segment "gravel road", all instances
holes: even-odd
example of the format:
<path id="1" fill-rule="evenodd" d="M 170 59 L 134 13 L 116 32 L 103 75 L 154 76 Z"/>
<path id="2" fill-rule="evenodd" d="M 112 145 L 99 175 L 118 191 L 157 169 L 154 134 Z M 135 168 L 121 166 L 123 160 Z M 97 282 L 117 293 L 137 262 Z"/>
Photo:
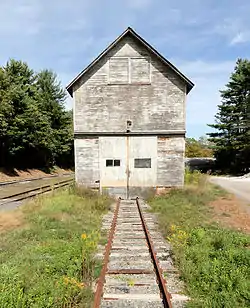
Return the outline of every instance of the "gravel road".
<path id="1" fill-rule="evenodd" d="M 227 177 L 226 177 L 211 177 L 210 180 L 211 182 L 220 186 L 237 197 L 241 199 L 250 204 L 250 178 Z M 249 210 L 250 212 L 250 208 L 249 206 Z"/>

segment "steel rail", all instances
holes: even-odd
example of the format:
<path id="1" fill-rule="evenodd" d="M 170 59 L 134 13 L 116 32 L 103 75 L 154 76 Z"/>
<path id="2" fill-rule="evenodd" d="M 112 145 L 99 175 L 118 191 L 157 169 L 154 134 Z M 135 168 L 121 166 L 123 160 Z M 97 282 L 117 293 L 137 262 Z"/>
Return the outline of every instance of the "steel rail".
<path id="1" fill-rule="evenodd" d="M 137 196 L 136 201 L 136 202 L 140 216 L 148 245 L 150 251 L 151 257 L 153 261 L 158 283 L 161 293 L 164 307 L 168 308 L 172 308 L 172 304 L 170 299 L 171 297 L 170 293 L 167 291 L 165 279 L 162 276 L 162 271 L 160 267 L 151 237 L 149 231 L 147 227 L 146 222 L 141 209 L 139 202 L 139 198 Z"/>
<path id="2" fill-rule="evenodd" d="M 21 192 L 8 196 L 5 197 L 0 199 L 0 207 L 3 205 L 13 202 L 22 201 L 22 200 L 31 198 L 36 196 L 53 190 L 53 189 L 57 189 L 71 184 L 73 181 L 71 178 L 70 180 L 66 180 L 62 181 L 52 184 L 49 185 L 49 184 L 31 189 Z M 30 195 L 26 195 L 33 192 L 37 192 L 35 193 Z M 1 200 L 4 200 L 2 203 Z"/>
<path id="3" fill-rule="evenodd" d="M 109 258 L 110 253 L 114 236 L 119 211 L 120 203 L 120 197 L 117 202 L 116 207 L 113 218 L 110 231 L 109 233 L 108 242 L 105 249 L 105 254 L 104 256 L 103 265 L 100 276 L 98 280 L 97 287 L 94 298 L 93 308 L 99 308 L 100 306 L 102 296 L 103 292 L 103 288 L 105 281 L 105 276 L 107 271 Z"/>
<path id="4" fill-rule="evenodd" d="M 154 272 L 152 270 L 142 269 L 124 269 L 108 270 L 108 266 L 109 258 L 111 250 L 116 227 L 119 210 L 120 202 L 121 198 L 118 199 L 112 222 L 107 245 L 106 244 L 104 257 L 102 270 L 99 278 L 97 284 L 97 286 L 94 298 L 93 308 L 99 308 L 100 306 L 103 293 L 103 289 L 105 281 L 106 274 L 111 274 L 115 275 L 124 274 L 150 274 Z M 151 237 L 144 217 L 139 203 L 139 198 L 135 199 L 140 218 L 151 257 L 154 266 L 154 270 L 157 279 L 164 308 L 172 308 L 171 296 L 166 287 L 166 282 L 162 275 L 162 271 L 160 267 Z M 119 250 L 123 248 L 115 248 Z"/>
<path id="5" fill-rule="evenodd" d="M 16 180 L 3 182 L 0 182 L 0 186 L 12 185 L 15 184 L 27 182 L 37 181 L 38 180 L 48 179 L 56 177 L 61 177 L 70 176 L 74 174 L 74 172 L 70 172 L 72 173 L 65 173 L 58 175 L 59 174 L 42 177 L 40 177 L 32 178 L 28 179 L 28 178 L 20 180 Z"/>

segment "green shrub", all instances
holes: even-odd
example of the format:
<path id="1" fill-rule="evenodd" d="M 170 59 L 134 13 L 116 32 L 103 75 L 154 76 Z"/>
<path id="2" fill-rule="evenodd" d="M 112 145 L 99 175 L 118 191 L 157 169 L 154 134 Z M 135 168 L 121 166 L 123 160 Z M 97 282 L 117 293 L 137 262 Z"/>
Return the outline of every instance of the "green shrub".
<path id="1" fill-rule="evenodd" d="M 204 181 L 202 180 L 206 179 L 204 175 L 205 174 L 203 174 L 199 171 L 198 170 L 190 171 L 189 167 L 188 169 L 187 167 L 185 170 L 184 178 L 185 184 L 199 184 L 199 182 Z"/>

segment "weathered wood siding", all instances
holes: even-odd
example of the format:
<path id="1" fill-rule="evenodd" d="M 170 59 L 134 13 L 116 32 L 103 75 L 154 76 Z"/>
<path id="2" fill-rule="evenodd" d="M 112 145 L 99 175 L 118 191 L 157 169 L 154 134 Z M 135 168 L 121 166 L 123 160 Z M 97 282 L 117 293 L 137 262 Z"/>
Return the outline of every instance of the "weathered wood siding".
<path id="1" fill-rule="evenodd" d="M 184 183 L 184 160 L 185 142 L 184 138 L 168 137 L 170 138 L 162 137 L 158 137 L 158 154 L 157 177 L 157 185 L 161 187 L 182 186 Z"/>
<path id="2" fill-rule="evenodd" d="M 185 86 L 178 76 L 160 62 L 157 58 L 150 56 L 149 51 L 139 45 L 131 37 L 125 37 L 111 52 L 95 65 L 93 69 L 84 76 L 81 79 L 74 87 L 74 98 L 75 102 L 74 119 L 74 132 L 125 132 L 127 119 L 132 121 L 132 130 L 136 132 L 162 132 L 170 130 L 185 130 Z"/>
<path id="3" fill-rule="evenodd" d="M 95 181 L 98 181 L 100 177 L 99 172 L 99 149 L 98 138 L 85 138 L 83 139 L 75 139 L 74 143 L 75 149 L 75 176 L 77 184 L 83 184 L 87 186 L 93 187 L 97 187 L 100 185 Z"/>
<path id="4" fill-rule="evenodd" d="M 153 55 L 128 35 L 120 41 L 114 48 L 74 85 L 73 93 L 74 101 L 74 133 L 98 133 L 119 133 L 125 133 L 127 129 L 127 121 L 132 120 L 131 131 L 143 134 L 150 133 L 156 136 L 160 133 L 185 130 L 185 105 L 186 87 L 183 81 L 169 68 L 164 65 Z M 156 181 L 155 185 L 159 187 L 183 186 L 184 162 L 184 151 L 185 143 L 183 137 L 171 137 L 167 138 L 157 137 L 157 163 L 155 167 L 157 171 Z M 98 138 L 89 139 L 85 137 L 75 140 L 76 179 L 77 183 L 82 183 L 89 186 L 99 186 L 95 182 L 100 179 L 100 163 L 103 164 L 98 143 Z M 113 180 L 117 181 L 118 177 Z"/>

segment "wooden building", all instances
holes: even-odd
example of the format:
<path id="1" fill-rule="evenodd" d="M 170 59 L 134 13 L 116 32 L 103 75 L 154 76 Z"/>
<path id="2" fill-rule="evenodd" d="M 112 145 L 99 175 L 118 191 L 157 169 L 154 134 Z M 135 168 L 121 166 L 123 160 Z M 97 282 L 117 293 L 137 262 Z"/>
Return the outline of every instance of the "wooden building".
<path id="1" fill-rule="evenodd" d="M 98 187 L 102 190 L 107 190 L 111 193 L 127 198 L 140 196 L 145 190 L 183 185 L 184 177 L 185 124 L 186 96 L 192 88 L 194 84 L 132 29 L 128 28 L 66 87 L 74 101 L 75 174 L 77 183 L 90 187 Z"/>

